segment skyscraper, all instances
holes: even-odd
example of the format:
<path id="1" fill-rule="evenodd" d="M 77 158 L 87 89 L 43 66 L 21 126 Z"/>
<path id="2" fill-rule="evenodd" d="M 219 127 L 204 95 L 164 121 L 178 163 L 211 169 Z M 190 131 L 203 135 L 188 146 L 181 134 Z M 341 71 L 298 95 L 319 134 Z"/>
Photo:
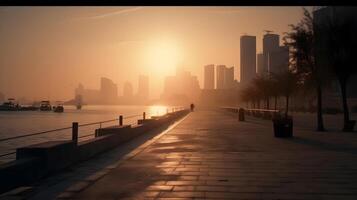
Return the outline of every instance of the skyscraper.
<path id="1" fill-rule="evenodd" d="M 123 94 L 124 97 L 129 98 L 133 97 L 133 88 L 131 83 L 127 81 L 127 82 L 124 83 Z"/>
<path id="2" fill-rule="evenodd" d="M 204 89 L 212 89 L 216 88 L 213 86 L 215 86 L 214 81 L 214 66 L 215 65 L 212 64 L 204 66 Z"/>
<path id="3" fill-rule="evenodd" d="M 264 68 L 263 72 L 270 72 L 270 68 L 269 63 L 270 55 L 271 53 L 279 50 L 279 36 L 280 35 L 267 33 L 263 37 L 263 54 L 264 64 Z"/>
<path id="4" fill-rule="evenodd" d="M 224 89 L 224 79 L 226 66 L 224 65 L 217 65 L 216 70 L 216 89 Z"/>
<path id="5" fill-rule="evenodd" d="M 230 89 L 234 88 L 234 67 L 230 67 L 232 68 L 225 68 L 224 83 L 224 89 Z"/>
<path id="6" fill-rule="evenodd" d="M 257 54 L 257 74 L 259 75 L 263 75 L 263 74 L 268 72 L 263 70 L 265 70 L 264 65 L 264 58 L 262 53 L 258 53 L 260 54 Z"/>
<path id="7" fill-rule="evenodd" d="M 139 76 L 138 85 L 138 97 L 142 99 L 143 100 L 147 100 L 149 97 L 149 80 L 148 76 L 139 75 L 141 76 Z"/>
<path id="8" fill-rule="evenodd" d="M 109 101 L 107 102 L 114 100 L 112 99 L 116 99 L 118 95 L 117 86 L 117 85 L 113 83 L 113 81 L 107 78 L 103 77 L 101 79 L 100 90 L 103 100 L 105 99 Z"/>
<path id="9" fill-rule="evenodd" d="M 269 73 L 274 74 L 281 72 L 288 69 L 289 67 L 289 47 L 287 46 L 281 46 L 277 49 L 279 50 L 274 51 L 269 54 Z"/>
<path id="10" fill-rule="evenodd" d="M 253 36 L 243 35 L 245 36 L 241 36 L 240 41 L 240 71 L 241 77 L 240 81 L 242 85 L 247 85 L 256 75 L 256 38 L 257 37 Z"/>

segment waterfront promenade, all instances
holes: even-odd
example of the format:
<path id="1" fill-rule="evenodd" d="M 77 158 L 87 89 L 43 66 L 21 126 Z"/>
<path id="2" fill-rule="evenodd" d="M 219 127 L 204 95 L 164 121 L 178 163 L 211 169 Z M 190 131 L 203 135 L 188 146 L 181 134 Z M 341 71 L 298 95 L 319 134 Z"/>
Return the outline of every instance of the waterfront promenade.
<path id="1" fill-rule="evenodd" d="M 323 199 L 357 199 L 357 133 L 328 132 L 324 133 L 318 133 L 297 124 L 294 128 L 294 138 L 288 139 L 279 139 L 273 137 L 271 121 L 247 117 L 245 122 L 238 122 L 236 114 L 215 110 L 199 110 L 190 114 L 173 128 L 144 143 L 139 147 L 114 150 L 103 156 L 96 162 L 91 160 L 83 164 L 81 172 L 67 172 L 67 179 L 62 173 L 62 183 L 58 184 L 61 174 L 40 182 L 31 199 L 41 199 L 55 196 L 60 199 L 201 199 L 310 199 L 314 200 Z"/>

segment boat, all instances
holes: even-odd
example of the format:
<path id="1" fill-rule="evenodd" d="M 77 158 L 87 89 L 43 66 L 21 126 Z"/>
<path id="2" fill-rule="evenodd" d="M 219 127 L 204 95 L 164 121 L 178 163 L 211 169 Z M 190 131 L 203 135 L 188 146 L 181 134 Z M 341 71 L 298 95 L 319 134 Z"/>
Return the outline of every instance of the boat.
<path id="1" fill-rule="evenodd" d="M 64 112 L 64 107 L 62 105 L 58 105 L 60 106 L 56 106 L 54 109 L 54 112 L 60 113 Z"/>
<path id="2" fill-rule="evenodd" d="M 54 106 L 53 109 L 54 112 L 60 113 L 64 112 L 64 108 L 62 104 L 60 103 L 58 103 L 57 106 Z"/>
<path id="3" fill-rule="evenodd" d="M 50 106 L 50 101 L 41 101 L 40 110 L 43 111 L 51 111 L 52 109 L 51 104 Z"/>
<path id="4" fill-rule="evenodd" d="M 35 111 L 39 110 L 39 107 L 37 107 L 33 105 L 31 106 L 21 106 L 19 110 L 22 111 Z"/>
<path id="5" fill-rule="evenodd" d="M 18 111 L 20 107 L 19 104 L 16 104 L 14 103 L 15 99 L 11 98 L 9 98 L 7 102 L 5 102 L 1 105 L 0 106 L 0 111 Z"/>

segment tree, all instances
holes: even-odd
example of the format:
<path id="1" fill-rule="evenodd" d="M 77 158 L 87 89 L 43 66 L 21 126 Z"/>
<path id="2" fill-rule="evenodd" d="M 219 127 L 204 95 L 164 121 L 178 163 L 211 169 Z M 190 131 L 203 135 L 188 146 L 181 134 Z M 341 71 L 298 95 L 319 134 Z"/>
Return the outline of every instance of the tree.
<path id="1" fill-rule="evenodd" d="M 258 76 L 254 78 L 252 82 L 253 86 L 255 87 L 257 91 L 264 100 L 265 100 L 266 104 L 266 109 L 270 109 L 269 100 L 272 95 L 272 91 L 274 90 L 272 81 L 270 77 L 264 76 Z"/>
<path id="2" fill-rule="evenodd" d="M 301 20 L 297 25 L 290 25 L 291 29 L 291 32 L 287 33 L 284 38 L 286 44 L 291 47 L 292 62 L 292 66 L 296 72 L 300 74 L 302 78 L 305 88 L 313 88 L 316 90 L 317 102 L 317 131 L 325 131 L 323 120 L 322 111 L 322 87 L 324 83 L 324 80 L 326 77 L 325 73 L 320 69 L 316 62 L 316 51 L 315 47 L 316 43 L 316 37 L 314 27 L 316 27 L 313 18 L 308 10 L 304 8 L 304 16 Z"/>
<path id="3" fill-rule="evenodd" d="M 241 92 L 240 97 L 243 102 L 251 103 L 251 108 L 256 108 L 256 103 L 260 101 L 261 96 L 259 92 L 256 88 L 255 86 L 251 85 L 247 86 L 249 87 L 244 88 Z"/>
<path id="4" fill-rule="evenodd" d="M 355 49 L 357 45 L 357 39 L 355 35 L 357 28 L 357 24 L 352 21 L 352 19 L 346 18 L 338 18 L 338 15 L 333 15 L 320 28 L 321 34 L 325 34 L 321 42 L 325 46 L 323 53 L 328 62 L 328 65 L 335 77 L 338 81 L 340 86 L 342 103 L 344 114 L 344 124 L 343 131 L 353 131 L 353 126 L 349 116 L 349 110 L 347 102 L 347 94 L 346 90 L 348 82 L 351 76 L 352 75 L 357 73 L 357 70 L 355 64 Z"/>
<path id="5" fill-rule="evenodd" d="M 277 82 L 279 86 L 278 89 L 281 95 L 285 96 L 286 100 L 286 104 L 285 115 L 286 118 L 288 116 L 289 106 L 289 101 L 290 97 L 294 92 L 296 89 L 299 82 L 298 75 L 291 70 L 287 70 L 280 73 L 276 74 L 273 75 L 273 77 Z"/>

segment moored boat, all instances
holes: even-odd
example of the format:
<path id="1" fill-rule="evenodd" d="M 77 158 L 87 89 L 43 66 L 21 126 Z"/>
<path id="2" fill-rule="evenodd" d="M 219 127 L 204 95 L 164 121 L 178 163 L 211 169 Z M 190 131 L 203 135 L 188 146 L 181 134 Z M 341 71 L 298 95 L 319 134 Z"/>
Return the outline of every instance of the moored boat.
<path id="1" fill-rule="evenodd" d="M 51 111 L 52 109 L 51 104 L 50 106 L 50 101 L 41 101 L 40 110 L 43 111 Z"/>
<path id="2" fill-rule="evenodd" d="M 57 101 L 57 106 L 54 106 L 53 109 L 54 112 L 60 113 L 64 112 L 64 108 L 62 104 L 58 102 Z"/>
<path id="3" fill-rule="evenodd" d="M 1 105 L 0 106 L 0 111 L 18 111 L 20 107 L 19 104 L 15 104 L 14 101 L 16 99 L 10 98 L 9 98 L 7 102 L 5 102 Z"/>

